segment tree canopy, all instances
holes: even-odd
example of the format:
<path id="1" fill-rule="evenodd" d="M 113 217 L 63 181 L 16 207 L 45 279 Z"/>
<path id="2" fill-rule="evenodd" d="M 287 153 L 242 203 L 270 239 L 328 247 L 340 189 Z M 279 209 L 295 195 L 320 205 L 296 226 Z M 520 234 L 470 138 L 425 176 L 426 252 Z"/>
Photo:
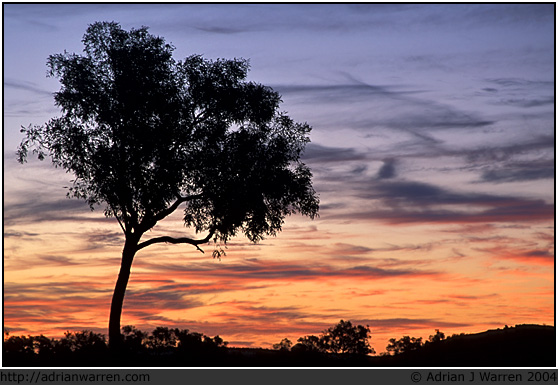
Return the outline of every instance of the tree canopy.
<path id="1" fill-rule="evenodd" d="M 298 211 L 313 218 L 318 213 L 318 198 L 312 187 L 310 169 L 300 161 L 311 127 L 305 123 L 297 123 L 279 110 L 280 96 L 271 88 L 246 80 L 250 64 L 244 59 L 207 60 L 197 54 L 177 62 L 172 56 L 174 47 L 159 37 L 149 34 L 146 27 L 125 31 L 116 22 L 103 22 L 90 25 L 83 39 L 84 55 L 66 52 L 48 57 L 49 75 L 57 77 L 63 87 L 53 96 L 63 115 L 50 120 L 45 125 L 23 128 L 25 136 L 18 151 L 19 161 L 24 162 L 30 147 L 42 159 L 49 156 L 54 164 L 73 173 L 76 177 L 67 195 L 86 200 L 92 208 L 102 203 L 106 215 L 117 217 L 125 233 L 143 233 L 184 203 L 184 222 L 188 227 L 225 241 L 242 230 L 250 240 L 257 241 L 280 230 L 285 216 Z"/>
<path id="2" fill-rule="evenodd" d="M 291 348 L 295 351 L 299 351 L 319 353 L 335 353 L 363 355 L 375 354 L 375 350 L 371 347 L 369 342 L 370 338 L 370 330 L 368 326 L 357 325 L 355 326 L 349 321 L 340 320 L 340 322 L 324 331 L 319 337 L 312 335 L 299 338 L 297 344 Z"/>
<path id="3" fill-rule="evenodd" d="M 408 336 L 403 336 L 401 339 L 397 340 L 395 338 L 391 338 L 388 345 L 386 347 L 386 351 L 393 354 L 399 354 L 420 349 L 423 346 L 422 337 L 417 338 Z"/>
<path id="4" fill-rule="evenodd" d="M 369 346 L 370 330 L 368 326 L 357 325 L 353 326 L 351 322 L 341 320 L 338 324 L 327 329 L 323 334 L 323 342 L 328 351 L 335 353 L 365 354 L 374 353 L 374 349 Z"/>

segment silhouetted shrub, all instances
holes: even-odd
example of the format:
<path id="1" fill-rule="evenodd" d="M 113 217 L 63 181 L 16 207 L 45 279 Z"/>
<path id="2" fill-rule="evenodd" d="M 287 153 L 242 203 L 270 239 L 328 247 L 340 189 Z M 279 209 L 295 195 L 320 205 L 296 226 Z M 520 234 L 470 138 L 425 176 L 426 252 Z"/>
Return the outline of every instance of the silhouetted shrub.
<path id="1" fill-rule="evenodd" d="M 298 343 L 292 348 L 293 351 L 298 352 L 331 353 L 351 354 L 362 355 L 375 354 L 374 349 L 369 345 L 370 334 L 370 330 L 368 326 L 365 327 L 361 325 L 353 326 L 350 321 L 346 321 L 341 320 L 338 324 L 324 331 L 320 337 L 312 336 L 314 335 L 303 337 L 298 339 Z"/>
<path id="2" fill-rule="evenodd" d="M 408 336 L 404 336 L 400 339 L 395 341 L 395 338 L 391 338 L 386 348 L 387 351 L 394 354 L 400 354 L 409 352 L 417 350 L 423 346 L 422 337 L 418 338 Z"/>
<path id="3" fill-rule="evenodd" d="M 369 338 L 367 328 L 361 329 L 344 322 L 326 330 L 321 336 L 307 336 L 300 338 L 290 351 L 255 348 L 229 348 L 220 336 L 211 337 L 183 329 L 156 328 L 153 332 L 147 333 L 130 326 L 123 327 L 123 340 L 127 348 L 124 353 L 114 354 L 108 349 L 104 336 L 90 331 L 68 332 L 59 340 L 40 335 L 36 336 L 10 336 L 6 333 L 3 345 L 3 367 L 110 366 L 136 366 L 185 367 L 218 366 L 226 367 L 241 366 L 261 367 L 282 366 L 323 367 L 370 366 L 495 366 L 502 367 L 517 366 L 550 367 L 556 363 L 555 327 L 536 325 L 523 325 L 473 334 L 454 335 L 448 338 L 438 331 L 423 345 L 421 339 L 406 336 L 399 340 L 392 339 L 391 345 L 400 349 L 400 354 L 374 356 L 354 353 L 362 350 L 348 348 L 347 336 L 360 331 Z M 325 342 L 340 334 L 338 346 L 344 346 L 345 354 L 340 347 L 335 354 Z M 287 342 L 283 340 L 283 346 L 288 346 Z"/>
<path id="4" fill-rule="evenodd" d="M 280 343 L 272 345 L 274 350 L 286 351 L 290 351 L 292 347 L 292 343 L 288 338 L 284 338 Z"/>
<path id="5" fill-rule="evenodd" d="M 292 347 L 292 351 L 295 352 L 321 353 L 326 353 L 327 349 L 319 337 L 312 335 L 308 336 L 302 337 L 297 340 L 298 343 Z"/>
<path id="6" fill-rule="evenodd" d="M 127 325 L 122 328 L 123 340 L 124 346 L 126 350 L 131 351 L 139 351 L 143 349 L 148 336 L 148 334 L 142 331 L 135 328 L 135 326 Z"/>

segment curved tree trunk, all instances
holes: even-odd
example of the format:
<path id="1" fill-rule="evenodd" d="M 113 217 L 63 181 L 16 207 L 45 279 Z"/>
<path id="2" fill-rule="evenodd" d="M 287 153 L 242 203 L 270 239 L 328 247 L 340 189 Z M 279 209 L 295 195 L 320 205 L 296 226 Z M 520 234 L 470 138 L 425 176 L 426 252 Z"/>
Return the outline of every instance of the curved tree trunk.
<path id="1" fill-rule="evenodd" d="M 120 330 L 120 323 L 124 298 L 130 275 L 132 262 L 137 251 L 137 246 L 138 240 L 131 236 L 126 238 L 125 245 L 122 254 L 122 260 L 120 270 L 113 294 L 109 320 L 109 345 L 112 350 L 118 350 L 122 344 L 122 336 Z"/>

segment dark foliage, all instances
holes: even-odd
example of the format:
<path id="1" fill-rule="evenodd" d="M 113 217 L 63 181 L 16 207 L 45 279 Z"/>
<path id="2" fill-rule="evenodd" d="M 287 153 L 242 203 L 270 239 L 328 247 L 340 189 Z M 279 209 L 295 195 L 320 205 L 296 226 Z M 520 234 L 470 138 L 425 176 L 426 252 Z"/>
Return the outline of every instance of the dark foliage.
<path id="1" fill-rule="evenodd" d="M 107 345 L 104 335 L 94 333 L 90 331 L 83 331 L 79 332 L 66 332 L 64 337 L 58 340 L 48 338 L 43 335 L 35 336 L 10 336 L 3 341 L 3 353 L 4 365 L 13 366 L 39 366 L 56 362 L 67 362 L 69 366 L 82 364 L 90 360 L 95 361 L 107 354 Z"/>
<path id="2" fill-rule="evenodd" d="M 555 328 L 550 326 L 530 325 L 519 325 L 515 327 L 495 330 L 469 335 L 462 334 L 438 339 L 433 336 L 419 348 L 394 355 L 371 356 L 362 354 L 334 353 L 319 351 L 319 337 L 309 336 L 299 339 L 299 343 L 289 349 L 279 349 L 289 345 L 286 341 L 276 350 L 241 348 L 228 348 L 226 343 L 218 336 L 211 338 L 202 334 L 184 330 L 159 327 L 151 333 L 146 333 L 129 326 L 122 328 L 127 354 L 116 355 L 107 349 L 104 336 L 87 331 L 66 334 L 62 340 L 50 339 L 44 336 L 10 336 L 4 340 L 3 367 L 45 366 L 82 366 L 86 367 L 111 366 L 210 367 L 346 367 L 352 366 L 401 367 L 554 367 L 556 363 Z"/>
<path id="3" fill-rule="evenodd" d="M 338 324 L 325 330 L 319 337 L 311 335 L 299 338 L 297 344 L 291 349 L 296 352 L 331 353 L 362 355 L 375 354 L 375 350 L 371 348 L 369 343 L 370 335 L 370 329 L 361 325 L 353 326 L 350 321 L 341 320 Z"/>
<path id="4" fill-rule="evenodd" d="M 269 87 L 246 81 L 249 65 L 245 59 L 207 60 L 197 54 L 176 62 L 172 56 L 174 48 L 161 38 L 149 34 L 146 27 L 125 31 L 115 22 L 92 23 L 83 37 L 84 55 L 66 52 L 49 56 L 49 74 L 59 79 L 62 86 L 53 99 L 63 114 L 41 126 L 22 128 L 25 138 L 18 149 L 18 159 L 24 163 L 30 148 L 41 159 L 50 157 L 54 165 L 76 175 L 68 196 L 85 199 L 92 207 L 103 203 L 106 215 L 117 217 L 125 231 L 143 234 L 168 214 L 174 202 L 185 203 L 185 224 L 199 232 L 207 231 L 224 242 L 241 230 L 254 242 L 280 231 L 284 216 L 297 212 L 314 217 L 318 210 L 318 201 L 311 184 L 311 172 L 299 159 L 309 139 L 310 125 L 295 122 L 279 110 L 280 96 Z"/>
<path id="5" fill-rule="evenodd" d="M 4 366 L 135 366 L 139 364 L 152 362 L 157 365 L 169 364 L 176 365 L 209 361 L 217 358 L 224 353 L 228 343 L 218 336 L 212 337 L 185 329 L 157 327 L 150 334 L 137 329 L 133 326 L 124 326 L 122 331 L 124 337 L 123 341 L 125 355 L 120 354 L 116 356 L 109 351 L 105 336 L 91 331 L 72 332 L 66 332 L 63 339 L 51 339 L 42 335 L 36 336 L 7 336 L 3 344 Z"/>
<path id="6" fill-rule="evenodd" d="M 375 353 L 369 344 L 370 334 L 370 330 L 368 326 L 365 327 L 361 325 L 353 326 L 350 321 L 346 321 L 341 320 L 338 324 L 326 330 L 322 335 L 323 344 L 328 352 L 334 353 L 366 355 Z"/>
<path id="7" fill-rule="evenodd" d="M 418 338 L 405 336 L 398 340 L 395 340 L 395 338 L 391 338 L 387 347 L 386 348 L 387 352 L 395 354 L 399 354 L 416 350 L 423 347 L 422 338 Z"/>
<path id="8" fill-rule="evenodd" d="M 326 353 L 327 349 L 321 337 L 313 335 L 302 337 L 298 339 L 298 342 L 292 349 L 293 352 L 322 353 Z"/>
<path id="9" fill-rule="evenodd" d="M 429 341 L 419 347 L 408 350 L 396 355 L 379 357 L 383 366 L 421 366 L 464 367 L 468 366 L 489 367 L 507 367 L 528 366 L 554 367 L 556 363 L 556 331 L 554 327 L 537 325 L 518 325 L 514 327 L 488 331 L 481 333 L 468 335 L 463 333 L 446 338 L 437 330 L 436 335 L 430 336 Z"/>
<path id="10" fill-rule="evenodd" d="M 243 59 L 208 60 L 196 54 L 178 62 L 172 56 L 174 47 L 160 37 L 149 34 L 146 27 L 126 31 L 116 22 L 98 22 L 89 26 L 83 38 L 84 52 L 80 54 L 66 52 L 48 56 L 49 75 L 59 79 L 62 88 L 53 97 L 62 114 L 41 126 L 23 127 L 24 136 L 17 153 L 20 162 L 25 162 L 30 150 L 41 160 L 49 157 L 54 164 L 75 176 L 67 195 L 85 200 L 93 209 L 101 204 L 106 215 L 117 219 L 125 238 L 121 267 L 111 305 L 109 332 L 111 346 L 121 346 L 120 319 L 126 289 L 134 256 L 139 250 L 157 243 L 190 244 L 198 248 L 211 240 L 224 243 L 242 231 L 253 243 L 280 232 L 286 216 L 298 213 L 314 218 L 318 212 L 318 197 L 312 186 L 312 172 L 300 159 L 308 141 L 311 128 L 308 124 L 294 122 L 286 113 L 279 110 L 281 96 L 270 88 L 247 80 L 249 62 Z M 142 236 L 162 220 L 177 210 L 179 206 L 184 206 L 184 224 L 195 232 L 205 234 L 200 238 L 163 236 L 142 240 Z M 223 249 L 216 248 L 213 255 L 220 258 Z"/>
<path id="11" fill-rule="evenodd" d="M 286 351 L 290 351 L 292 347 L 292 343 L 288 338 L 284 338 L 280 343 L 272 345 L 274 350 Z"/>

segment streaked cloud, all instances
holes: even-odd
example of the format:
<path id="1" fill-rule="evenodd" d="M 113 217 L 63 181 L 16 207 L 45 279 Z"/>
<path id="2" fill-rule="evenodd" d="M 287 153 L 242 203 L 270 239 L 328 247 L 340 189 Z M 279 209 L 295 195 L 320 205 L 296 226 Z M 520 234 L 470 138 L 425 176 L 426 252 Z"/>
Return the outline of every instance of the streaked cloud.
<path id="1" fill-rule="evenodd" d="M 412 269 L 387 269 L 366 265 L 358 265 L 346 268 L 341 268 L 321 263 L 307 264 L 282 262 L 266 259 L 268 260 L 251 260 L 240 263 L 230 263 L 225 266 L 221 266 L 210 263 L 176 265 L 170 264 L 161 265 L 143 262 L 138 262 L 137 265 L 157 271 L 172 271 L 190 277 L 202 277 L 216 279 L 226 279 L 237 276 L 241 277 L 243 282 L 284 280 L 288 281 L 332 279 L 361 279 L 365 280 L 401 277 L 424 277 L 440 275 L 441 273 L 433 271 L 424 271 Z"/>
<path id="2" fill-rule="evenodd" d="M 36 84 L 32 82 L 19 80 L 15 79 L 4 79 L 4 87 L 13 88 L 18 90 L 22 90 L 30 92 L 37 96 L 48 97 L 52 99 L 53 93 L 47 90 L 42 89 Z"/>
<path id="3" fill-rule="evenodd" d="M 488 252 L 498 258 L 506 260 L 512 260 L 523 265 L 540 264 L 550 266 L 554 266 L 555 260 L 555 256 L 553 250 L 547 249 L 535 249 L 527 250 L 518 248 L 514 249 L 503 247 L 499 247 L 495 248 L 490 248 L 482 250 Z"/>
<path id="4" fill-rule="evenodd" d="M 525 181 L 530 181 L 542 179 L 553 179 L 556 173 L 555 166 L 555 161 L 551 159 L 541 160 L 508 162 L 500 167 L 499 168 L 488 166 L 486 170 L 482 172 L 481 179 L 482 182 L 498 183 Z"/>

